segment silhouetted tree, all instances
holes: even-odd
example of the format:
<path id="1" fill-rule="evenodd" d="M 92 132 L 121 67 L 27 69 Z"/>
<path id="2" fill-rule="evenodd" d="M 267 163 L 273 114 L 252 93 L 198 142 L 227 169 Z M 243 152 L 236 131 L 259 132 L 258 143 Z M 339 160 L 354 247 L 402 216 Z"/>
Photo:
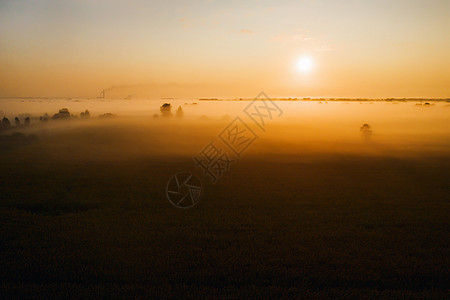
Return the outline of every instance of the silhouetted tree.
<path id="1" fill-rule="evenodd" d="M 48 121 L 50 117 L 46 112 L 43 116 L 40 116 L 39 120 L 42 121 Z"/>
<path id="2" fill-rule="evenodd" d="M 364 140 L 367 141 L 369 141 L 371 137 L 372 133 L 371 126 L 368 124 L 364 124 L 360 127 L 360 131 Z"/>
<path id="3" fill-rule="evenodd" d="M 66 119 L 70 118 L 70 114 L 68 109 L 67 108 L 64 108 L 60 109 L 58 113 L 53 116 L 52 119 Z"/>
<path id="4" fill-rule="evenodd" d="M 90 112 L 87 110 L 84 111 L 86 112 L 81 112 L 80 117 L 83 118 L 87 118 L 85 119 L 90 118 Z"/>
<path id="5" fill-rule="evenodd" d="M 24 122 L 24 126 L 29 126 L 30 124 L 30 117 L 26 117 L 28 118 L 25 118 Z"/>
<path id="6" fill-rule="evenodd" d="M 30 117 L 31 119 L 31 114 L 27 113 L 22 113 L 18 115 L 18 118 L 22 120 L 23 120 L 27 117 Z"/>
<path id="7" fill-rule="evenodd" d="M 11 127 L 11 125 L 9 119 L 4 116 L 3 120 L 2 118 L 1 127 L 3 129 L 7 129 Z"/>
<path id="8" fill-rule="evenodd" d="M 165 103 L 160 107 L 160 111 L 162 115 L 162 116 L 167 117 L 172 116 L 171 110 L 172 106 L 170 103 Z"/>
<path id="9" fill-rule="evenodd" d="M 15 126 L 18 127 L 21 125 L 20 121 L 18 117 L 15 117 Z"/>
<path id="10" fill-rule="evenodd" d="M 176 112 L 176 116 L 180 118 L 184 116 L 184 112 L 181 106 L 180 105 Z"/>

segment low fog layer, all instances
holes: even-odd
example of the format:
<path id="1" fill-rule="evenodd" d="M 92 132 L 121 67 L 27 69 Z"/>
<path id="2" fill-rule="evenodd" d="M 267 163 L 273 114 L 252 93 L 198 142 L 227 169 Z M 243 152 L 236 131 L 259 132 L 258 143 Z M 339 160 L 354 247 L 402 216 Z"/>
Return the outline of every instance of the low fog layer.
<path id="1" fill-rule="evenodd" d="M 241 159 L 256 158 L 271 160 L 311 159 L 315 156 L 322 157 L 341 154 L 406 157 L 417 156 L 448 156 L 450 152 L 450 110 L 447 103 L 437 103 L 428 107 L 409 102 L 398 103 L 380 102 L 370 103 L 346 102 L 277 102 L 283 114 L 266 120 L 266 132 L 262 131 L 243 111 L 249 102 L 194 101 L 186 100 L 142 101 L 138 103 L 116 100 L 104 106 L 104 101 L 75 103 L 70 99 L 64 103 L 51 101 L 51 106 L 67 107 L 73 117 L 65 119 L 52 119 L 58 110 L 36 110 L 31 113 L 31 125 L 14 127 L 14 114 L 10 113 L 11 128 L 0 132 L 0 149 L 3 160 L 43 161 L 47 159 L 69 161 L 112 161 L 116 160 L 190 158 L 196 155 L 211 141 L 233 156 L 232 151 L 217 137 L 236 117 L 240 117 L 258 137 L 242 154 Z M 165 102 L 171 103 L 171 110 L 166 117 L 160 107 Z M 39 116 L 47 112 L 51 119 L 46 122 L 39 122 Z M 1 110 L 18 113 L 18 105 L 14 105 Z M 80 113 L 85 113 L 87 108 L 90 112 L 90 118 L 80 117 Z"/>

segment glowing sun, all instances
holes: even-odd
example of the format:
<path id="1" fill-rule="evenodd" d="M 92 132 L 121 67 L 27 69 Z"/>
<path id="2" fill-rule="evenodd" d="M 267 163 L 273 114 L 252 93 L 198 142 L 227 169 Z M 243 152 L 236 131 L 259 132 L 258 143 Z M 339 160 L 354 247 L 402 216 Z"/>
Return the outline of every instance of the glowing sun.
<path id="1" fill-rule="evenodd" d="M 297 63 L 298 70 L 305 73 L 310 71 L 313 67 L 313 62 L 312 58 L 308 57 L 305 56 L 300 58 Z"/>

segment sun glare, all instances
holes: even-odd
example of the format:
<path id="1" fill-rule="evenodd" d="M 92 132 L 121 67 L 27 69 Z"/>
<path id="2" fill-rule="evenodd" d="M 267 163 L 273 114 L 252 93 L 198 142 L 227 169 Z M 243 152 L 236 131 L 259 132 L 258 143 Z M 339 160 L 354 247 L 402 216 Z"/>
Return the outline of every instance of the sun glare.
<path id="1" fill-rule="evenodd" d="M 313 60 L 309 57 L 302 57 L 298 60 L 297 64 L 298 70 L 302 72 L 309 72 L 313 67 Z"/>

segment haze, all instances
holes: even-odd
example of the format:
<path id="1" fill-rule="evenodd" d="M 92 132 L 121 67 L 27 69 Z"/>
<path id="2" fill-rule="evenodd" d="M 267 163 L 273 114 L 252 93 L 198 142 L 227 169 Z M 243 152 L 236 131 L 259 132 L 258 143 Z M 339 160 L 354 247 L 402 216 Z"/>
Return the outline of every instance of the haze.
<path id="1" fill-rule="evenodd" d="M 450 2 L 445 0 L 425 1 L 349 1 L 291 1 L 141 1 L 85 1 L 79 0 L 59 1 L 44 0 L 40 1 L 0 1 L 0 97 L 28 96 L 97 97 L 103 89 L 116 86 L 109 96 L 160 97 L 252 97 L 261 90 L 269 91 L 272 97 L 302 96 L 343 97 L 448 97 L 450 89 L 450 59 L 448 52 L 450 41 L 448 37 Z M 314 62 L 314 67 L 309 73 L 298 72 L 297 61 L 306 56 Z"/>
<path id="2" fill-rule="evenodd" d="M 450 153 L 450 0 L 383 0 L 185 0 L 0 0 L 0 294 L 2 299 L 374 299 L 448 299 L 450 271 L 449 211 Z"/>

